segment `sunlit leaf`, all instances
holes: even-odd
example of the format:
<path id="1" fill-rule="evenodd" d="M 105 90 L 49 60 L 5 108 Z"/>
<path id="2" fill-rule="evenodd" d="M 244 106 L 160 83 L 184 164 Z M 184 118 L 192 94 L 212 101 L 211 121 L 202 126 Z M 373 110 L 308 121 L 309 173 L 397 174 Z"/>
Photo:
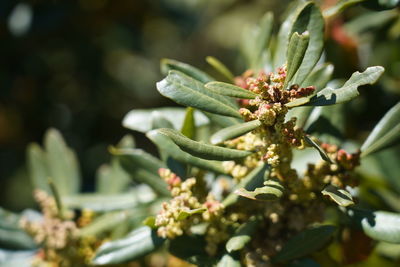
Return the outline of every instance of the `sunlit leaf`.
<path id="1" fill-rule="evenodd" d="M 206 211 L 208 209 L 204 208 L 196 208 L 198 209 L 186 210 L 180 211 L 177 218 L 179 220 L 184 220 L 190 216 L 197 214 L 200 214 Z"/>
<path id="2" fill-rule="evenodd" d="M 31 143 L 27 149 L 27 159 L 29 174 L 32 184 L 35 189 L 40 189 L 50 194 L 50 188 L 48 184 L 48 179 L 50 175 L 48 170 L 45 152 L 41 148 L 40 146 L 35 143 Z"/>
<path id="3" fill-rule="evenodd" d="M 161 71 L 164 75 L 168 75 L 169 71 L 174 70 L 180 71 L 181 72 L 203 83 L 206 83 L 214 80 L 216 80 L 201 70 L 188 64 L 171 59 L 169 59 L 163 58 L 160 63 L 161 67 Z"/>
<path id="4" fill-rule="evenodd" d="M 186 113 L 183 125 L 181 129 L 181 133 L 187 137 L 193 139 L 195 135 L 196 125 L 195 127 L 194 109 L 190 107 L 189 106 L 186 110 Z"/>
<path id="5" fill-rule="evenodd" d="M 361 148 L 362 153 L 360 155 L 364 157 L 372 153 L 377 152 L 392 145 L 400 139 L 400 102 L 392 107 L 377 124 L 363 144 Z"/>
<path id="6" fill-rule="evenodd" d="M 311 138 L 307 135 L 305 135 L 304 138 L 307 143 L 311 146 L 315 148 L 319 153 L 322 159 L 323 159 L 328 162 L 332 164 L 334 163 L 322 148 Z"/>
<path id="7" fill-rule="evenodd" d="M 213 160 L 231 160 L 243 158 L 253 153 L 254 152 L 248 151 L 240 150 L 221 147 L 202 143 L 192 140 L 182 135 L 182 134 L 175 130 L 163 128 L 162 129 L 155 130 L 162 134 L 167 136 L 184 151 L 193 155 L 204 159 Z"/>
<path id="8" fill-rule="evenodd" d="M 221 61 L 214 57 L 210 56 L 208 56 L 207 58 L 206 56 L 206 61 L 216 70 L 226 78 L 230 81 L 233 82 L 234 80 L 234 76 L 232 73 Z"/>
<path id="9" fill-rule="evenodd" d="M 331 225 L 323 225 L 315 227 L 303 231 L 292 238 L 288 241 L 286 243 L 280 251 L 276 255 L 272 260 L 277 263 L 282 263 L 286 262 L 309 255 L 312 253 L 317 251 L 327 244 L 336 230 L 336 227 Z"/>
<path id="10" fill-rule="evenodd" d="M 177 71 L 170 71 L 167 77 L 161 81 L 157 83 L 157 89 L 162 95 L 173 100 L 179 104 L 222 115 L 223 115 L 241 118 L 241 116 L 233 104 L 232 104 L 223 96 L 216 94 L 205 88 L 203 84 Z"/>
<path id="11" fill-rule="evenodd" d="M 80 229 L 79 234 L 80 237 L 97 236 L 101 235 L 105 232 L 110 231 L 134 215 L 132 212 L 126 211 L 117 211 L 119 212 L 106 213 L 94 219 L 91 223 L 84 227 Z"/>
<path id="12" fill-rule="evenodd" d="M 272 179 L 264 182 L 264 186 L 256 188 L 254 191 L 249 191 L 244 188 L 240 188 L 235 191 L 235 193 L 243 197 L 248 198 L 253 200 L 266 201 L 276 200 L 282 197 L 282 196 L 284 192 L 284 188 L 278 180 Z"/>
<path id="13" fill-rule="evenodd" d="M 99 247 L 93 259 L 92 258 L 92 263 L 96 265 L 103 265 L 124 263 L 135 260 L 152 252 L 162 245 L 164 239 L 159 238 L 156 234 L 151 228 L 145 226 L 135 230 L 129 234 L 124 238 L 105 243 Z"/>
<path id="14" fill-rule="evenodd" d="M 366 1 L 367 0 L 339 0 L 336 4 L 329 8 L 325 10 L 324 9 L 323 16 L 326 18 L 328 18 L 336 15 L 341 13 L 348 8 L 356 4 Z"/>
<path id="15" fill-rule="evenodd" d="M 353 199 L 350 193 L 344 189 L 339 188 L 332 185 L 328 185 L 323 189 L 322 194 L 328 196 L 339 205 L 345 207 L 355 204 L 354 203 Z"/>
<path id="16" fill-rule="evenodd" d="M 288 85 L 290 85 L 290 82 L 302 63 L 310 38 L 308 31 L 304 31 L 306 32 L 300 34 L 296 32 L 293 33 L 289 41 L 287 53 L 287 72 L 284 85 L 284 89 Z"/>
<path id="17" fill-rule="evenodd" d="M 246 244 L 251 240 L 251 237 L 257 228 L 259 221 L 254 217 L 241 225 L 235 232 L 233 236 L 227 241 L 226 246 L 226 250 L 229 252 L 242 250 Z"/>
<path id="18" fill-rule="evenodd" d="M 205 87 L 210 90 L 218 94 L 233 97 L 245 99 L 253 99 L 258 95 L 248 90 L 246 90 L 238 86 L 232 84 L 221 82 L 214 82 L 206 83 Z"/>
<path id="19" fill-rule="evenodd" d="M 247 122 L 240 124 L 234 125 L 227 128 L 225 128 L 217 132 L 211 136 L 210 142 L 215 145 L 223 142 L 243 135 L 254 130 L 255 129 L 261 126 L 262 123 L 258 120 L 254 120 L 252 121 Z"/>
<path id="20" fill-rule="evenodd" d="M 242 265 L 241 266 L 240 260 L 236 259 L 236 258 L 229 254 L 226 254 L 222 256 L 221 260 L 217 263 L 216 267 L 241 267 Z"/>
<path id="21" fill-rule="evenodd" d="M 75 195 L 71 195 L 62 197 L 62 202 L 67 208 L 74 209 L 86 209 L 101 212 L 116 210 L 128 209 L 133 207 L 137 205 L 139 201 L 135 195 L 131 192 L 129 193 L 118 194 L 112 195 L 105 195 L 93 193 L 88 193 Z"/>

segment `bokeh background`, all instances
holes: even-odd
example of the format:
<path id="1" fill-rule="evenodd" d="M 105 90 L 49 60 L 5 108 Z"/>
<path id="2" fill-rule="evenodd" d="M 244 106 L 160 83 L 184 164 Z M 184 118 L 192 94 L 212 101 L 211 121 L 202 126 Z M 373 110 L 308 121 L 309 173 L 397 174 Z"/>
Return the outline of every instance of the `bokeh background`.
<path id="1" fill-rule="evenodd" d="M 131 0 L 27 1 L 1 0 L 0 5 L 0 206 L 17 211 L 32 205 L 31 192 L 25 164 L 25 148 L 31 142 L 41 143 L 44 132 L 51 126 L 60 130 L 69 145 L 77 152 L 84 181 L 83 191 L 91 191 L 97 167 L 109 159 L 107 145 L 116 143 L 123 135 L 130 133 L 135 136 L 137 146 L 155 153 L 155 149 L 143 135 L 129 131 L 121 126 L 122 117 L 131 109 L 175 105 L 158 94 L 154 84 L 162 78 L 159 69 L 160 58 L 172 58 L 197 66 L 218 77 L 203 59 L 209 55 L 216 57 L 226 64 L 237 75 L 245 71 L 238 49 L 243 30 L 258 20 L 266 11 L 272 10 L 279 19 L 290 0 Z M 347 78 L 353 71 L 362 70 L 369 65 L 383 65 L 387 70 L 378 87 L 371 90 L 367 87 L 362 88 L 362 97 L 345 106 L 349 114 L 345 133 L 352 139 L 361 140 L 385 112 L 400 99 L 400 27 L 399 10 L 373 11 L 363 7 L 353 7 L 340 16 L 329 21 L 326 32 L 327 41 L 325 58 L 336 65 L 335 78 Z M 323 7 L 333 4 L 336 0 L 320 1 Z"/>

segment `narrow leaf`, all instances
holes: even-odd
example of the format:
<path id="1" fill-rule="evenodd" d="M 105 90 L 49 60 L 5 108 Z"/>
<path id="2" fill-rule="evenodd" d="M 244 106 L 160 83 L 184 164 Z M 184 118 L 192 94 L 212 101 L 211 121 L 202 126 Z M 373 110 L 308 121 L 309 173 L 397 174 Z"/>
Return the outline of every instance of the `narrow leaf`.
<path id="1" fill-rule="evenodd" d="M 40 146 L 35 143 L 31 143 L 27 149 L 27 158 L 29 174 L 32 184 L 35 189 L 40 189 L 48 193 L 51 193 L 50 188 L 48 184 L 48 177 L 50 176 L 47 164 L 45 153 Z"/>
<path id="2" fill-rule="evenodd" d="M 109 242 L 105 243 L 99 247 L 93 259 L 92 258 L 92 263 L 96 265 L 100 265 L 117 264 L 124 263 L 138 259 L 154 251 L 164 243 L 164 239 L 159 238 L 151 228 L 145 226 L 131 232 L 127 237 Z"/>
<path id="3" fill-rule="evenodd" d="M 392 145 L 400 139 L 400 101 L 388 111 L 378 123 L 374 128 L 366 140 L 363 144 L 361 148 L 362 153 L 360 154 L 364 157 L 372 153 L 377 152 Z"/>
<path id="4" fill-rule="evenodd" d="M 232 84 L 221 82 L 217 82 L 213 81 L 215 82 L 210 82 L 205 85 L 206 88 L 218 94 L 233 97 L 245 99 L 253 99 L 258 95 L 248 90 L 246 90 L 238 86 Z"/>
<path id="5" fill-rule="evenodd" d="M 170 59 L 162 59 L 160 65 L 161 63 L 161 72 L 165 75 L 166 75 L 172 70 L 176 70 L 181 72 L 203 83 L 206 83 L 214 80 L 216 80 L 204 72 L 197 68 L 185 63 Z"/>
<path id="6" fill-rule="evenodd" d="M 120 211 L 118 212 L 106 213 L 94 219 L 91 223 L 84 227 L 80 229 L 79 234 L 80 237 L 87 237 L 91 236 L 94 237 L 98 236 L 97 237 L 106 232 L 110 231 L 125 221 L 129 219 L 129 217 L 133 215 L 132 212 L 124 211 Z"/>
<path id="7" fill-rule="evenodd" d="M 211 92 L 201 84 L 179 72 L 170 71 L 167 77 L 161 81 L 157 83 L 157 89 L 162 95 L 173 100 L 179 104 L 218 114 L 223 115 L 241 118 L 241 116 L 238 111 L 230 103 L 221 96 Z"/>
<path id="8" fill-rule="evenodd" d="M 225 116 L 207 112 L 204 112 L 205 115 L 210 119 L 211 123 L 224 128 L 227 127 L 229 127 L 233 125 L 239 124 L 243 122 L 243 120 L 236 118 Z"/>
<path id="9" fill-rule="evenodd" d="M 243 135 L 254 130 L 255 129 L 261 126 L 261 122 L 258 120 L 255 120 L 247 122 L 240 124 L 234 125 L 227 128 L 225 128 L 217 132 L 211 136 L 211 144 L 215 144 L 214 145 L 222 143 L 227 140 L 229 140 Z"/>
<path id="10" fill-rule="evenodd" d="M 251 239 L 251 237 L 257 228 L 259 221 L 254 217 L 248 221 L 244 223 L 236 230 L 234 235 L 227 241 L 226 246 L 226 250 L 229 252 L 238 251 L 244 248 L 244 247 Z"/>
<path id="11" fill-rule="evenodd" d="M 278 263 L 282 263 L 306 256 L 321 249 L 331 238 L 335 231 L 337 227 L 330 225 L 323 225 L 319 226 L 305 230 L 292 238 L 284 245 L 281 251 L 277 253 L 273 260 L 274 262 Z"/>
<path id="12" fill-rule="evenodd" d="M 181 131 L 182 134 L 189 138 L 193 139 L 195 135 L 196 126 L 195 125 L 194 113 L 194 109 L 190 107 L 189 106 L 186 110 L 186 113 L 183 125 Z"/>
<path id="13" fill-rule="evenodd" d="M 382 74 L 384 72 L 384 68 L 380 66 L 368 67 L 363 73 L 355 72 L 350 78 L 342 87 L 338 89 L 326 88 L 317 93 L 315 96 L 311 97 L 309 102 L 307 105 L 319 106 L 330 105 L 345 102 L 351 100 L 359 95 L 357 88 L 360 86 L 368 84 L 372 84 L 376 82 Z"/>
<path id="14" fill-rule="evenodd" d="M 183 151 L 167 136 L 158 132 L 156 129 L 147 133 L 146 135 L 151 141 L 157 145 L 160 150 L 160 152 L 164 152 L 168 154 L 172 158 L 180 162 L 188 164 L 208 170 L 213 171 L 219 173 L 226 173 L 220 162 L 201 159 L 193 156 L 188 153 Z"/>
<path id="15" fill-rule="evenodd" d="M 326 19 L 334 16 L 341 13 L 349 7 L 350 7 L 356 4 L 366 1 L 367 0 L 341 0 L 336 3 L 336 4 L 329 8 L 325 10 L 324 9 L 323 15 Z"/>
<path id="16" fill-rule="evenodd" d="M 301 64 L 305 55 L 306 49 L 307 49 L 310 37 L 307 31 L 301 34 L 294 32 L 292 35 L 289 42 L 287 53 L 287 74 L 285 79 L 284 88 L 288 85 L 290 85 L 290 82 Z"/>
<path id="17" fill-rule="evenodd" d="M 151 120 L 151 129 L 166 128 L 173 128 L 173 126 L 172 122 L 165 117 L 161 112 L 157 111 L 153 111 L 150 118 Z"/>
<path id="18" fill-rule="evenodd" d="M 128 209 L 136 206 L 139 202 L 137 198 L 134 194 L 130 192 L 130 193 L 119 194 L 113 195 L 105 195 L 93 193 L 87 193 L 83 194 L 66 196 L 62 197 L 62 201 L 65 207 L 72 209 L 87 209 L 92 210 L 98 212 L 102 212 L 116 210 Z"/>
<path id="19" fill-rule="evenodd" d="M 117 194 L 126 191 L 131 180 L 128 173 L 121 167 L 117 159 L 113 159 L 111 164 L 104 164 L 99 167 L 96 173 L 96 192 L 102 194 Z"/>
<path id="20" fill-rule="evenodd" d="M 311 138 L 307 135 L 305 135 L 304 138 L 307 143 L 311 146 L 315 148 L 319 153 L 322 159 L 323 159 L 328 162 L 332 164 L 334 164 L 334 162 L 329 157 L 323 149 Z"/>
<path id="21" fill-rule="evenodd" d="M 184 151 L 193 155 L 204 159 L 213 160 L 220 160 L 222 161 L 227 160 L 231 160 L 243 158 L 253 153 L 253 152 L 220 147 L 206 144 L 195 141 L 188 138 L 184 136 L 180 133 L 175 130 L 163 128 L 156 131 L 167 136 L 177 145 Z"/>
<path id="22" fill-rule="evenodd" d="M 339 188 L 332 185 L 327 185 L 322 192 L 323 195 L 327 195 L 328 196 L 340 206 L 346 207 L 354 204 L 353 198 L 352 197 L 350 193 L 344 189 Z"/>
<path id="23" fill-rule="evenodd" d="M 257 188 L 253 191 L 249 191 L 244 188 L 236 189 L 235 193 L 243 197 L 248 198 L 253 200 L 266 201 L 276 200 L 282 197 L 282 196 L 284 192 L 284 188 L 279 181 L 274 179 L 273 181 L 272 179 L 264 182 L 264 186 L 262 187 Z"/>
<path id="24" fill-rule="evenodd" d="M 234 76 L 230 70 L 220 61 L 216 58 L 211 56 L 207 56 L 209 57 L 206 57 L 206 61 L 216 70 L 226 78 L 230 81 L 233 82 L 235 77 Z"/>
<path id="25" fill-rule="evenodd" d="M 197 214 L 200 214 L 206 211 L 208 209 L 204 208 L 196 208 L 198 209 L 187 210 L 181 211 L 178 215 L 177 219 L 180 220 L 184 220 L 190 216 Z"/>

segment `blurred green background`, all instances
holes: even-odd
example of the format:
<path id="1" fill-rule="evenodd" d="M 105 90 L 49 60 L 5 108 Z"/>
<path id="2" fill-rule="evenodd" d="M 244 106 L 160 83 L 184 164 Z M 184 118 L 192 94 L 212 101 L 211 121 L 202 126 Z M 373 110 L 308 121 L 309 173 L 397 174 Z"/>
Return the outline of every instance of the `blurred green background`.
<path id="1" fill-rule="evenodd" d="M 218 77 L 206 63 L 204 58 L 209 55 L 216 57 L 229 66 L 237 76 L 245 70 L 238 51 L 241 34 L 245 27 L 254 23 L 267 11 L 272 10 L 278 18 L 291 1 L 287 0 L 131 0 L 29 1 L 1 0 L 0 6 L 0 206 L 16 210 L 32 205 L 31 192 L 25 166 L 25 148 L 29 142 L 42 142 L 44 131 L 50 127 L 59 128 L 69 145 L 77 151 L 84 180 L 84 191 L 91 191 L 97 167 L 109 159 L 107 145 L 116 143 L 128 131 L 121 126 L 122 117 L 130 110 L 136 108 L 147 108 L 174 104 L 158 94 L 154 84 L 162 78 L 159 69 L 159 62 L 162 57 L 177 59 L 201 68 Z M 353 70 L 362 70 L 369 65 L 383 65 L 387 71 L 379 85 L 380 91 L 362 88 L 362 97 L 345 106 L 349 114 L 346 132 L 353 139 L 362 139 L 384 113 L 400 99 L 400 22 L 398 9 L 379 12 L 355 6 L 330 22 L 327 29 L 326 59 L 336 65 L 335 77 L 347 78 Z M 154 153 L 155 149 L 143 135 L 133 132 L 138 146 Z M 323 6 L 330 5 L 336 1 L 320 1 Z"/>

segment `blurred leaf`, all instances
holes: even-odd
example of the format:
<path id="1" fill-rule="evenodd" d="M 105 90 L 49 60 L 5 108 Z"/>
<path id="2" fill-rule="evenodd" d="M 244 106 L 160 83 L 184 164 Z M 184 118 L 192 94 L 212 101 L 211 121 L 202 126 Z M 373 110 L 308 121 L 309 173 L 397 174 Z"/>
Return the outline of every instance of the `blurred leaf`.
<path id="1" fill-rule="evenodd" d="M 105 195 L 92 193 L 88 193 L 76 195 L 71 195 L 62 197 L 62 201 L 65 207 L 73 209 L 87 209 L 92 210 L 98 212 L 102 212 L 116 210 L 128 209 L 133 207 L 137 205 L 139 201 L 138 200 L 134 193 L 130 192 L 128 193 L 113 195 Z"/>
<path id="2" fill-rule="evenodd" d="M 205 249 L 207 244 L 203 236 L 197 235 L 192 235 L 190 236 L 185 235 L 174 238 L 174 239 L 170 240 L 169 245 L 169 252 L 175 256 L 198 266 L 213 266 L 214 261 L 206 251 Z"/>
<path id="3" fill-rule="evenodd" d="M 38 252 L 37 250 L 8 250 L 0 249 L 0 267 L 31 267 L 34 260 Z"/>
<path id="4" fill-rule="evenodd" d="M 135 148 L 136 142 L 135 144 L 135 140 L 133 136 L 129 134 L 125 134 L 118 143 L 117 146 L 119 148 L 131 148 L 131 149 Z"/>
<path id="5" fill-rule="evenodd" d="M 146 135 L 151 141 L 157 145 L 161 152 L 165 152 L 172 158 L 178 161 L 195 166 L 219 173 L 226 173 L 220 162 L 201 159 L 193 156 L 183 151 L 167 136 L 158 132 L 156 129 L 147 133 Z"/>
<path id="6" fill-rule="evenodd" d="M 216 58 L 211 56 L 207 56 L 209 57 L 206 57 L 206 61 L 216 70 L 226 78 L 228 79 L 226 80 L 233 82 L 234 80 L 234 76 L 230 70 L 220 61 Z"/>
<path id="7" fill-rule="evenodd" d="M 123 122 L 123 126 L 129 129 L 145 133 L 153 129 L 152 120 L 153 115 L 157 112 L 161 114 L 172 123 L 175 129 L 182 129 L 186 112 L 185 108 L 173 107 L 164 107 L 162 108 L 157 108 L 145 110 L 143 109 L 138 109 L 132 110 L 124 117 Z M 202 112 L 198 111 L 194 111 L 194 115 L 195 121 L 197 127 L 208 124 L 209 120 Z"/>
<path id="8" fill-rule="evenodd" d="M 112 160 L 111 164 L 105 164 L 101 165 L 97 171 L 96 176 L 96 192 L 100 194 L 116 194 L 127 190 L 128 185 L 131 181 L 129 175 L 122 168 L 117 160 Z"/>
<path id="9" fill-rule="evenodd" d="M 240 260 L 236 259 L 230 254 L 226 254 L 222 256 L 221 260 L 217 263 L 216 267 L 240 267 L 242 266 L 240 262 Z"/>
<path id="10" fill-rule="evenodd" d="M 258 187 L 263 185 L 264 180 L 264 176 L 267 171 L 268 171 L 269 165 L 265 164 L 262 164 L 254 169 L 248 174 L 240 180 L 240 181 L 235 187 L 232 191 L 222 202 L 222 204 L 226 207 L 227 207 L 237 202 L 239 198 L 239 195 L 235 193 L 236 189 L 243 188 L 247 190 L 253 190 Z"/>
<path id="11" fill-rule="evenodd" d="M 190 107 L 189 106 L 186 110 L 186 113 L 183 125 L 181 131 L 182 134 L 189 138 L 193 139 L 195 135 L 196 126 L 195 125 L 194 113 L 194 109 Z"/>
<path id="12" fill-rule="evenodd" d="M 291 37 L 288 45 L 287 56 L 287 72 L 284 85 L 283 87 L 286 88 L 289 84 L 296 72 L 299 68 L 303 60 L 310 38 L 308 31 L 304 31 L 306 32 L 299 34 L 298 32 L 294 32 Z"/>
<path id="13" fill-rule="evenodd" d="M 238 124 L 243 122 L 243 120 L 236 118 L 220 115 L 207 112 L 204 112 L 205 115 L 209 118 L 212 123 L 224 128 L 227 127 Z"/>
<path id="14" fill-rule="evenodd" d="M 282 196 L 284 192 L 284 188 L 280 182 L 276 179 L 272 179 L 264 182 L 264 186 L 256 188 L 254 191 L 249 191 L 244 188 L 240 188 L 235 191 L 235 193 L 243 197 L 248 198 L 253 200 L 266 201 L 276 200 L 282 197 Z"/>
<path id="15" fill-rule="evenodd" d="M 222 95 L 239 98 L 244 99 L 253 99 L 258 95 L 248 90 L 246 90 L 238 86 L 232 84 L 221 82 L 213 81 L 215 82 L 210 82 L 205 85 L 205 87 L 211 91 L 216 93 Z"/>
<path id="16" fill-rule="evenodd" d="M 315 3 L 310 1 L 305 4 L 306 6 L 301 11 L 297 17 L 295 21 L 291 30 L 291 35 L 295 32 L 302 33 L 308 31 L 310 39 L 309 38 L 308 46 L 303 59 L 299 68 L 296 73 L 296 75 L 293 80 L 291 84 L 297 84 L 301 85 L 313 69 L 317 63 L 322 53 L 324 44 L 324 20 L 321 13 L 319 7 Z M 288 57 L 288 62 L 290 59 Z"/>
<path id="17" fill-rule="evenodd" d="M 364 157 L 372 153 L 377 152 L 392 145 L 400 139 L 400 102 L 399 102 L 389 110 L 374 128 L 366 140 L 363 144 L 361 148 L 362 153 L 360 155 Z"/>
<path id="18" fill-rule="evenodd" d="M 328 185 L 323 189 L 322 194 L 328 196 L 339 205 L 345 207 L 355 204 L 354 203 L 353 199 L 350 193 L 344 189 L 339 188 L 332 185 Z"/>
<path id="19" fill-rule="evenodd" d="M 308 135 L 304 135 L 304 138 L 307 143 L 311 146 L 315 148 L 319 153 L 322 159 L 332 164 L 334 164 L 334 163 L 329 157 L 323 149 L 311 138 Z"/>
<path id="20" fill-rule="evenodd" d="M 151 114 L 151 127 L 152 129 L 165 128 L 173 128 L 173 124 L 161 113 L 158 111 L 153 111 Z"/>
<path id="21" fill-rule="evenodd" d="M 253 218 L 251 218 L 246 222 L 241 225 L 235 232 L 233 236 L 227 241 L 226 246 L 226 250 L 230 253 L 233 251 L 238 251 L 244 248 L 247 243 L 251 240 L 251 237 L 257 228 L 257 226 L 259 222 L 254 216 Z"/>
<path id="22" fill-rule="evenodd" d="M 236 108 L 226 99 L 221 96 L 214 93 L 205 88 L 202 84 L 193 79 L 183 74 L 176 71 L 170 71 L 167 77 L 161 81 L 157 83 L 157 89 L 162 95 L 173 100 L 179 104 L 218 114 L 223 115 L 241 118 L 241 116 Z"/>
<path id="23" fill-rule="evenodd" d="M 50 175 L 47 166 L 46 156 L 44 151 L 40 147 L 40 146 L 35 143 L 31 143 L 27 149 L 27 157 L 29 173 L 32 184 L 35 189 L 41 189 L 49 194 L 51 193 L 50 188 L 48 183 L 48 179 Z"/>
<path id="24" fill-rule="evenodd" d="M 96 252 L 95 256 L 92 260 L 92 264 L 99 265 L 117 264 L 132 261 L 144 256 L 154 251 L 164 243 L 164 239 L 159 238 L 153 231 L 150 227 L 145 226 L 135 230 L 129 234 L 124 238 L 105 243 L 100 246 Z"/>
<path id="25" fill-rule="evenodd" d="M 257 128 L 261 126 L 262 123 L 258 120 L 255 120 L 247 122 L 240 124 L 234 125 L 227 128 L 225 128 L 215 133 L 211 136 L 211 141 L 210 139 L 211 144 L 216 145 L 228 140 L 241 136 L 247 133 L 252 131 Z"/>
<path id="26" fill-rule="evenodd" d="M 197 68 L 185 63 L 170 59 L 162 59 L 161 62 L 161 71 L 164 75 L 168 75 L 171 70 L 176 70 L 185 74 L 203 83 L 206 83 L 214 80 L 216 80 L 204 72 Z"/>
<path id="27" fill-rule="evenodd" d="M 44 144 L 46 151 L 46 156 L 47 164 L 50 176 L 45 178 L 51 178 L 54 183 L 59 191 L 60 195 L 64 195 L 73 194 L 79 192 L 80 184 L 80 175 L 77 158 L 75 154 L 72 150 L 67 147 L 60 133 L 55 129 L 50 129 L 46 132 L 44 140 Z"/>
<path id="28" fill-rule="evenodd" d="M 395 213 L 383 211 L 372 211 L 357 209 L 349 209 L 348 212 L 349 216 L 364 230 L 365 234 L 372 238 L 376 240 L 400 244 L 400 213 Z"/>
<path id="29" fill-rule="evenodd" d="M 98 237 L 102 234 L 106 232 L 110 231 L 127 220 L 134 215 L 131 211 L 120 211 L 118 212 L 106 213 L 94 219 L 91 223 L 84 227 L 80 229 L 79 234 L 80 237 L 85 237 L 94 236 Z"/>
<path id="30" fill-rule="evenodd" d="M 304 258 L 302 259 L 296 260 L 287 265 L 289 267 L 319 267 L 324 266 L 318 263 L 314 260 L 310 258 Z"/>
<path id="31" fill-rule="evenodd" d="M 339 89 L 326 88 L 317 93 L 315 96 L 311 97 L 309 102 L 307 105 L 319 106 L 330 105 L 345 102 L 351 100 L 359 95 L 357 88 L 360 86 L 368 84 L 372 84 L 376 82 L 382 74 L 384 72 L 384 68 L 380 66 L 368 67 L 363 73 L 357 72 L 353 73 L 349 80 Z"/>
<path id="32" fill-rule="evenodd" d="M 329 8 L 325 10 L 324 9 L 323 16 L 326 18 L 328 18 L 336 15 L 341 13 L 349 7 L 350 7 L 356 4 L 366 1 L 367 0 L 339 0 L 336 4 Z"/>
<path id="33" fill-rule="evenodd" d="M 205 208 L 198 208 L 196 209 L 186 210 L 180 211 L 180 213 L 178 215 L 177 220 L 184 220 L 190 216 L 196 214 L 200 214 L 208 210 Z"/>
<path id="34" fill-rule="evenodd" d="M 320 226 L 314 227 L 303 231 L 292 238 L 288 241 L 286 243 L 280 251 L 276 255 L 272 260 L 277 263 L 282 263 L 286 262 L 309 255 L 317 251 L 327 244 L 336 230 L 336 227 L 332 225 L 322 225 Z"/>
<path id="35" fill-rule="evenodd" d="M 303 83 L 302 87 L 313 86 L 314 86 L 316 91 L 317 92 L 326 86 L 331 79 L 334 70 L 334 66 L 333 65 L 329 63 L 325 63 L 315 68 L 314 69 L 307 77 Z"/>
<path id="36" fill-rule="evenodd" d="M 157 130 L 159 133 L 169 137 L 170 139 L 184 151 L 193 155 L 204 159 L 213 160 L 222 160 L 220 161 L 237 159 L 246 157 L 253 153 L 253 152 L 234 149 L 220 147 L 202 143 L 192 140 L 184 136 L 180 133 L 175 130 L 163 128 Z"/>
<path id="37" fill-rule="evenodd" d="M 362 2 L 363 6 L 364 6 L 371 9 L 380 11 L 381 10 L 391 9 L 400 6 L 400 1 L 398 0 L 367 0 Z"/>

